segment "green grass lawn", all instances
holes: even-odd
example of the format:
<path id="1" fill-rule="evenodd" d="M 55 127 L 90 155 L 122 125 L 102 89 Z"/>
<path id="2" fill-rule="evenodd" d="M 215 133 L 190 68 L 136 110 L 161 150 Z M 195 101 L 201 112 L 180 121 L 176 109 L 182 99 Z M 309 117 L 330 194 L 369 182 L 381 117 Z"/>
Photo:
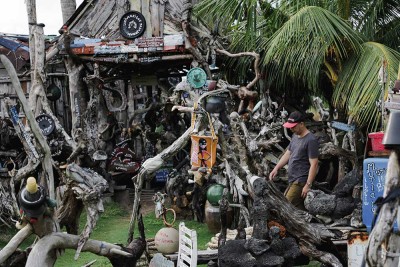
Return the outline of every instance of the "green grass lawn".
<path id="1" fill-rule="evenodd" d="M 130 215 L 130 211 L 123 210 L 116 204 L 113 202 L 105 205 L 105 212 L 101 215 L 96 227 L 92 233 L 91 239 L 102 240 L 111 243 L 116 243 L 126 245 L 127 235 L 129 229 Z M 58 259 L 55 266 L 58 267 L 72 267 L 85 265 L 93 260 L 97 261 L 91 266 L 98 267 L 107 267 L 112 266 L 107 258 L 90 253 L 81 253 L 79 258 L 76 262 L 74 259 L 75 250 L 66 250 L 64 254 Z M 199 249 L 206 249 L 206 245 L 210 240 L 213 234 L 209 232 L 206 224 L 201 224 L 194 221 L 185 221 L 186 226 L 197 231 Z M 145 234 L 147 239 L 154 237 L 158 230 L 163 227 L 162 219 L 155 219 L 154 211 L 144 216 Z M 1 229 L 0 240 L 0 247 L 4 247 L 7 243 L 17 231 L 15 230 L 11 230 Z M 80 222 L 80 229 L 84 227 L 86 219 L 86 215 L 82 214 Z M 22 244 L 21 248 L 25 248 L 33 242 L 34 238 L 33 237 Z M 176 221 L 174 226 L 177 230 L 180 221 Z M 135 236 L 138 236 L 137 224 L 135 227 Z"/>
<path id="2" fill-rule="evenodd" d="M 101 216 L 90 238 L 109 242 L 126 245 L 127 236 L 130 219 L 130 211 L 126 211 L 122 209 L 116 204 L 113 202 L 105 205 L 105 211 Z M 107 267 L 112 266 L 107 258 L 90 253 L 81 253 L 79 258 L 76 262 L 74 259 L 75 250 L 71 250 L 69 249 L 58 259 L 55 266 L 58 267 L 80 267 L 96 259 L 96 262 L 91 266 L 96 267 Z M 208 231 L 206 224 L 201 224 L 194 221 L 184 221 L 187 227 L 197 231 L 198 245 L 198 249 L 202 250 L 207 248 L 206 245 L 214 235 Z M 154 211 L 144 216 L 145 234 L 147 239 L 154 237 L 158 230 L 163 227 L 162 219 L 155 219 Z M 7 243 L 18 230 L 12 230 L 0 229 L 0 247 L 4 247 Z M 32 236 L 20 246 L 25 248 L 34 242 L 34 237 Z M 80 229 L 85 225 L 86 215 L 82 214 L 80 222 Z M 320 263 L 314 261 L 307 265 L 315 267 L 320 266 Z M 135 236 L 138 236 L 137 224 L 135 227 Z M 175 224 L 175 228 L 178 228 L 179 223 L 179 219 Z M 206 264 L 198 266 L 207 266 Z"/>

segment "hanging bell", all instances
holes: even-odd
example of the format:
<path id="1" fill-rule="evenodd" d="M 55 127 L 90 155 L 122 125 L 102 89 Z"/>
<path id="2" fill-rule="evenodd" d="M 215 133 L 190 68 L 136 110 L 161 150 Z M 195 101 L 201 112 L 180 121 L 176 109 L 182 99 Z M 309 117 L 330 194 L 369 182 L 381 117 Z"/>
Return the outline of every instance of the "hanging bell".
<path id="1" fill-rule="evenodd" d="M 389 118 L 387 126 L 384 137 L 382 143 L 387 149 L 400 148 L 400 112 L 398 111 L 392 111 L 389 116 Z"/>

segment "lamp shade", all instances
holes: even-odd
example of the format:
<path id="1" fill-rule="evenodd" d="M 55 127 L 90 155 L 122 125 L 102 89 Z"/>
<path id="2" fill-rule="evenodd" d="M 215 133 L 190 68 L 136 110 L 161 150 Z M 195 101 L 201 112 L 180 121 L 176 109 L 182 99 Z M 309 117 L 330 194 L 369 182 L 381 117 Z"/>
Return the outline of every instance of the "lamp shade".
<path id="1" fill-rule="evenodd" d="M 389 116 L 389 118 L 387 126 L 384 137 L 382 143 L 383 145 L 384 143 L 385 148 L 391 149 L 392 148 L 400 148 L 400 112 L 398 111 L 392 111 Z"/>

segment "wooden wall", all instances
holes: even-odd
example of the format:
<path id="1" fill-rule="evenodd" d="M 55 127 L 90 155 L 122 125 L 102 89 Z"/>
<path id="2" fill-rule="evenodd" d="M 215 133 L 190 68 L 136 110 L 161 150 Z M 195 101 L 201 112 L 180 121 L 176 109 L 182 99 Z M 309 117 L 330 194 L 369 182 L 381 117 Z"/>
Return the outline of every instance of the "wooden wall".
<path id="1" fill-rule="evenodd" d="M 146 20 L 146 29 L 142 37 L 155 37 L 178 33 L 182 32 L 181 21 L 188 19 L 188 11 L 191 6 L 191 1 L 187 0 L 92 0 L 70 24 L 69 28 L 70 32 L 76 35 L 91 38 L 104 38 L 112 40 L 124 39 L 119 31 L 119 23 L 122 16 L 130 10 L 141 12 Z"/>

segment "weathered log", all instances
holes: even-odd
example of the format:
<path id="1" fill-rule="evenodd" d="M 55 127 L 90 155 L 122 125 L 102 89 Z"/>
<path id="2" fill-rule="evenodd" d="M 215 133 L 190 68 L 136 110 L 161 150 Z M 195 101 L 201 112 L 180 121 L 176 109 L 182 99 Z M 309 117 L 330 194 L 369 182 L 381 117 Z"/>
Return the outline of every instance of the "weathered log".
<path id="1" fill-rule="evenodd" d="M 45 236 L 36 243 L 29 255 L 27 261 L 26 266 L 35 267 L 53 267 L 56 260 L 56 249 L 76 249 L 80 240 L 79 236 L 77 236 L 59 232 L 56 232 Z M 130 257 L 132 254 L 123 251 L 121 246 L 116 245 L 101 241 L 88 239 L 82 249 L 84 251 L 90 252 L 98 255 L 105 256 L 120 255 Z"/>
<path id="2" fill-rule="evenodd" d="M 104 210 L 102 199 L 102 193 L 106 190 L 107 186 L 107 181 L 100 175 L 90 169 L 86 169 L 82 168 L 76 164 L 74 163 L 68 165 L 66 172 L 68 178 L 76 182 L 73 185 L 72 189 L 77 198 L 82 200 L 87 214 L 87 218 L 85 226 L 83 230 L 80 235 L 79 243 L 76 251 L 75 258 L 76 260 L 79 256 L 80 252 L 86 241 L 89 237 L 96 224 L 99 217 L 99 213 L 102 213 Z"/>
<path id="3" fill-rule="evenodd" d="M 320 148 L 320 158 L 324 159 L 333 156 L 340 158 L 343 158 L 350 161 L 354 167 L 356 164 L 357 157 L 355 152 L 347 150 L 337 146 L 330 142 L 323 144 Z"/>
<path id="4" fill-rule="evenodd" d="M 4 248 L 0 250 L 0 264 L 4 263 L 14 252 L 25 239 L 29 237 L 32 233 L 33 229 L 31 225 L 29 223 L 16 234 L 12 237 L 12 238 Z"/>
<path id="5" fill-rule="evenodd" d="M 253 188 L 262 186 L 264 200 L 268 207 L 268 209 L 273 218 L 286 228 L 287 233 L 288 232 L 297 239 L 300 245 L 302 252 L 306 255 L 314 258 L 321 262 L 328 264 L 330 266 L 343 266 L 341 262 L 331 253 L 317 250 L 316 246 L 328 241 L 334 236 L 334 234 L 320 227 L 316 227 L 310 223 L 312 217 L 306 212 L 295 208 L 274 185 L 272 181 L 267 181 L 263 178 L 257 177 L 252 178 L 253 183 L 252 184 Z M 262 190 L 258 188 L 253 190 Z"/>

